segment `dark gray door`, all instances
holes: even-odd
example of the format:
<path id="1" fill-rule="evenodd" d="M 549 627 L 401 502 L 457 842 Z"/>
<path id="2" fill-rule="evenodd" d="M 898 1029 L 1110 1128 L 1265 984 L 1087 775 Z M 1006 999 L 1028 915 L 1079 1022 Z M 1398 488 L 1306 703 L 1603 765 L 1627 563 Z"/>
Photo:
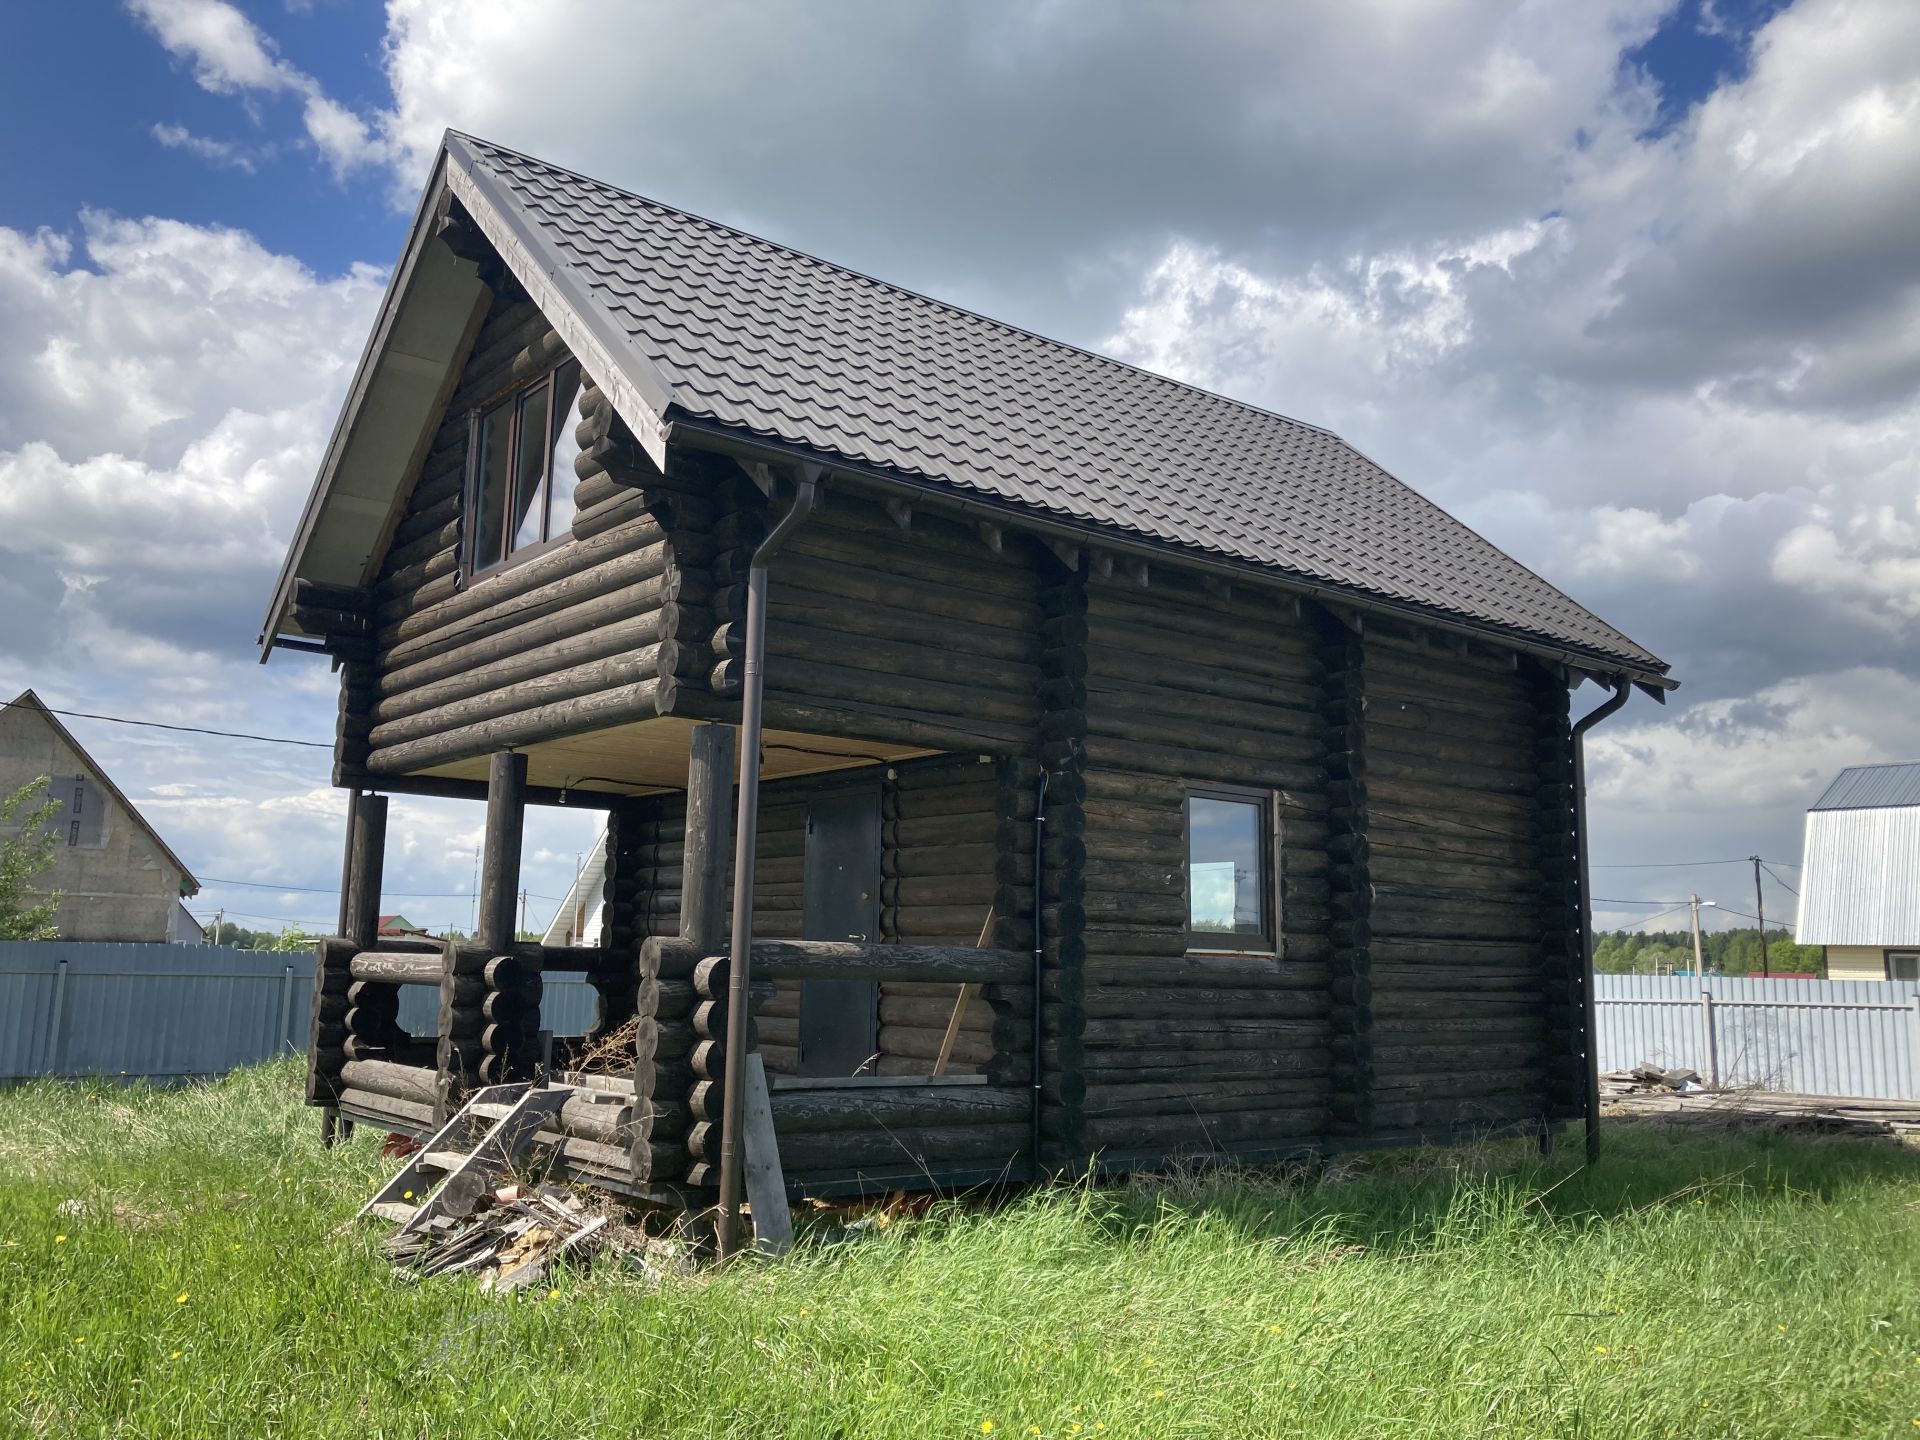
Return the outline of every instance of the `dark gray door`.
<path id="1" fill-rule="evenodd" d="M 878 779 L 824 787 L 810 796 L 803 873 L 803 938 L 826 940 L 878 940 L 881 846 L 879 786 Z M 803 1076 L 852 1076 L 877 1050 L 877 984 L 859 981 L 802 981 L 800 1010 L 798 1071 Z"/>

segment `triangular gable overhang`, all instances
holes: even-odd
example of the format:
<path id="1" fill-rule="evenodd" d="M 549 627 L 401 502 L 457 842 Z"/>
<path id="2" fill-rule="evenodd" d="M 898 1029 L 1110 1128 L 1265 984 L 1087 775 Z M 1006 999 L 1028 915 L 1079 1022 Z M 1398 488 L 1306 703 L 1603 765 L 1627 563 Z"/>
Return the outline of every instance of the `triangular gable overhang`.
<path id="1" fill-rule="evenodd" d="M 436 236 L 439 219 L 456 199 L 659 465 L 665 463 L 664 413 L 671 397 L 653 366 L 583 298 L 568 265 L 524 219 L 498 203 L 491 180 L 478 171 L 464 138 L 449 131 L 422 197 L 278 579 L 261 632 L 262 660 L 275 644 L 304 636 L 290 612 L 297 580 L 356 589 L 370 583 L 438 424 L 490 295 L 473 262 L 459 257 Z"/>

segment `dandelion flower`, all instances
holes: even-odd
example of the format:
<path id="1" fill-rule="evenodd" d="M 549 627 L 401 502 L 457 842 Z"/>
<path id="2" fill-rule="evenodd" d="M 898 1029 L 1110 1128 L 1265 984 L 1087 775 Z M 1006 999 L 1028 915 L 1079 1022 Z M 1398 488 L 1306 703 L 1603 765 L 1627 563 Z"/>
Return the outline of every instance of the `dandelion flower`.
<path id="1" fill-rule="evenodd" d="M 408 1190 L 403 1193 L 403 1199 L 411 1201 L 414 1197 L 414 1191 Z"/>
<path id="2" fill-rule="evenodd" d="M 1158 1399 L 1164 1399 L 1167 1393 L 1165 1389 L 1156 1389 L 1153 1393 L 1153 1398 Z"/>
<path id="3" fill-rule="evenodd" d="M 68 1237 L 63 1234 L 58 1234 L 53 1238 L 56 1245 L 66 1243 Z"/>
<path id="4" fill-rule="evenodd" d="M 1038 1436 L 1042 1434 L 1041 1428 L 1037 1425 L 1030 1425 L 1026 1431 L 1030 1435 Z"/>
<path id="5" fill-rule="evenodd" d="M 182 1352 L 176 1349 L 170 1352 L 169 1358 L 172 1360 L 177 1360 L 181 1358 Z"/>
<path id="6" fill-rule="evenodd" d="M 980 1433 L 985 1434 L 989 1434 L 993 1432 L 995 1428 L 995 1423 L 990 1417 L 981 1421 L 979 1427 Z"/>
<path id="7" fill-rule="evenodd" d="M 1275 1335 L 1280 1335 L 1284 1333 L 1284 1327 L 1278 1324 L 1270 1324 L 1268 1327 L 1269 1332 Z"/>
<path id="8" fill-rule="evenodd" d="M 74 1344 L 79 1345 L 84 1345 L 85 1341 L 85 1336 L 76 1336 L 74 1339 Z"/>
<path id="9" fill-rule="evenodd" d="M 10 1237 L 4 1241 L 4 1248 L 16 1248 L 18 1242 Z"/>
<path id="10" fill-rule="evenodd" d="M 191 1292 L 181 1291 L 175 1298 L 176 1305 L 183 1305 L 188 1302 Z"/>
<path id="11" fill-rule="evenodd" d="M 802 1307 L 799 1311 L 799 1315 L 804 1318 L 810 1316 L 810 1309 L 806 1307 Z"/>
<path id="12" fill-rule="evenodd" d="M 1603 1356 L 1609 1353 L 1607 1347 L 1597 1345 L 1593 1347 L 1594 1353 Z"/>
<path id="13" fill-rule="evenodd" d="M 1776 1324 L 1776 1331 L 1782 1333 L 1786 1333 L 1787 1327 L 1783 1324 Z"/>

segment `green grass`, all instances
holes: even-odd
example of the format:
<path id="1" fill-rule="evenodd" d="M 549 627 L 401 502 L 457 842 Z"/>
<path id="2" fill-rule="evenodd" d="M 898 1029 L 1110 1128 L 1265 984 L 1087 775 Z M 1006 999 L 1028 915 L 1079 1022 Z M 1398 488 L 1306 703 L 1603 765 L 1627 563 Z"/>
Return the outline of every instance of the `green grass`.
<path id="1" fill-rule="evenodd" d="M 490 1299 L 464 1281 L 397 1282 L 375 1254 L 380 1225 L 333 1233 L 383 1173 L 373 1135 L 324 1153 L 287 1065 L 173 1093 L 35 1086 L 0 1095 L 0 1432 L 10 1435 L 639 1436 L 979 1436 L 1239 1436 L 1879 1436 L 1920 1432 L 1920 1156 L 1886 1144 L 1688 1137 L 1617 1128 L 1595 1172 L 1515 1146 L 1379 1157 L 1332 1185 L 1248 1173 L 1029 1195 L 993 1210 L 952 1206 L 854 1242 L 654 1288 L 612 1268 L 561 1279 L 556 1291 Z"/>

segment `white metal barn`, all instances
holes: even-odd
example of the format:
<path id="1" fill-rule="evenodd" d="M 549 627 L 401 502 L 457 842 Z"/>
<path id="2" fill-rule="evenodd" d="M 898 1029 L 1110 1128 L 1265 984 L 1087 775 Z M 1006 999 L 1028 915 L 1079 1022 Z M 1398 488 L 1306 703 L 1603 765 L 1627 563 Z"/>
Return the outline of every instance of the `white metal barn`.
<path id="1" fill-rule="evenodd" d="M 1797 937 L 1801 944 L 1825 946 L 1830 979 L 1920 980 L 1920 762 L 1854 766 L 1843 769 L 1808 812 Z"/>

